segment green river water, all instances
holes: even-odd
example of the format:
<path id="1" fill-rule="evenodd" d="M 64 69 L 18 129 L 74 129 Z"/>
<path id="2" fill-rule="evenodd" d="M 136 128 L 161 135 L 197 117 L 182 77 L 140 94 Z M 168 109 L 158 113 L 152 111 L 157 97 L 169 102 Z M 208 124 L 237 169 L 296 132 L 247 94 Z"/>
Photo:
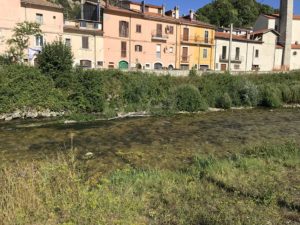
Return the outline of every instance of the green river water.
<path id="1" fill-rule="evenodd" d="M 287 140 L 293 140 L 300 144 L 300 109 L 279 109 L 275 110 L 258 109 L 254 110 L 232 110 L 221 112 L 213 112 L 197 114 L 185 114 L 168 117 L 151 117 L 122 119 L 71 124 L 60 124 L 47 120 L 0 122 L 0 164 L 16 161 L 51 158 L 61 152 L 68 152 L 71 148 L 76 149 L 78 158 L 85 161 L 86 167 L 91 171 L 103 173 L 130 165 L 137 168 L 155 168 L 180 169 L 181 165 L 188 163 L 197 155 L 204 154 L 226 155 L 240 150 L 246 146 L 260 144 L 264 142 L 281 142 Z M 84 158 L 87 152 L 93 152 L 93 157 L 89 159 Z"/>

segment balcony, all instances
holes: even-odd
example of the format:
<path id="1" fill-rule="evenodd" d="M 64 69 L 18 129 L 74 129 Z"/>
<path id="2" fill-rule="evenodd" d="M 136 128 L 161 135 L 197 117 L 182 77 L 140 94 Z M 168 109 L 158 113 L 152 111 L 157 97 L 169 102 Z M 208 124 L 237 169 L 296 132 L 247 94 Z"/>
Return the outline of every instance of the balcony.
<path id="1" fill-rule="evenodd" d="M 180 62 L 184 64 L 188 64 L 190 61 L 191 56 L 183 56 L 185 55 L 181 56 L 181 61 Z"/>
<path id="2" fill-rule="evenodd" d="M 232 56 L 231 58 L 231 62 L 234 63 L 242 63 L 244 58 L 245 57 L 239 56 Z M 229 57 L 227 56 L 220 55 L 219 57 L 219 61 L 222 62 L 229 62 Z"/>
<path id="3" fill-rule="evenodd" d="M 181 36 L 181 41 L 183 44 L 187 44 L 202 45 L 213 45 L 214 43 L 214 39 L 210 38 L 200 37 L 202 36 L 196 35 L 194 36 Z"/>
<path id="4" fill-rule="evenodd" d="M 163 33 L 156 30 L 152 31 L 152 40 L 161 41 L 166 41 L 168 39 L 168 35 L 163 34 Z"/>

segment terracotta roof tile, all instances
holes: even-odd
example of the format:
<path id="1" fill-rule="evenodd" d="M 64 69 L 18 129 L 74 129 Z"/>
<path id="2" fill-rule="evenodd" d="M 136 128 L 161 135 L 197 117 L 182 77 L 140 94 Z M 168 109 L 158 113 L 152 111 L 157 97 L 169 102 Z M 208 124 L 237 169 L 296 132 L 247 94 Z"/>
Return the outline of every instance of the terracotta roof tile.
<path id="1" fill-rule="evenodd" d="M 292 49 L 300 49 L 300 44 L 292 44 Z"/>
<path id="2" fill-rule="evenodd" d="M 276 19 L 280 17 L 280 15 L 278 14 L 263 14 L 263 16 L 269 19 Z M 294 15 L 293 18 L 295 20 L 300 20 L 300 15 Z"/>
<path id="3" fill-rule="evenodd" d="M 232 35 L 233 40 L 240 41 L 249 42 L 262 43 L 262 41 L 253 40 L 249 39 L 247 39 L 246 35 Z M 230 34 L 228 33 L 220 32 L 216 32 L 215 37 L 221 39 L 230 39 Z"/>

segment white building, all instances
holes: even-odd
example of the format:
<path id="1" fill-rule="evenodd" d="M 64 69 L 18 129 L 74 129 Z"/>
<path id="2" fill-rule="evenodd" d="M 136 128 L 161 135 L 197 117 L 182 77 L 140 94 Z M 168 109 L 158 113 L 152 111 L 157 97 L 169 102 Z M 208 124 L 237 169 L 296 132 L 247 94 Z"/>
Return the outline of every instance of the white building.
<path id="1" fill-rule="evenodd" d="M 281 2 L 281 7 L 280 14 L 264 15 L 260 15 L 256 22 L 254 26 L 254 31 L 265 29 L 274 29 L 280 33 L 280 37 L 278 40 L 278 44 L 275 55 L 276 64 L 279 66 L 275 69 L 288 69 L 293 70 L 300 69 L 300 15 L 292 15 L 293 11 L 293 0 L 286 0 Z M 285 54 L 285 48 L 287 52 L 285 56 Z"/>
<path id="2" fill-rule="evenodd" d="M 215 61 L 215 67 L 217 71 L 224 71 L 229 69 L 229 58 L 231 62 L 231 66 L 230 70 L 239 72 L 248 71 L 272 71 L 278 67 L 275 55 L 276 54 L 277 40 L 279 34 L 275 30 L 269 29 L 254 32 L 244 35 L 233 35 L 231 53 L 229 53 L 230 34 L 222 32 L 216 32 Z"/>

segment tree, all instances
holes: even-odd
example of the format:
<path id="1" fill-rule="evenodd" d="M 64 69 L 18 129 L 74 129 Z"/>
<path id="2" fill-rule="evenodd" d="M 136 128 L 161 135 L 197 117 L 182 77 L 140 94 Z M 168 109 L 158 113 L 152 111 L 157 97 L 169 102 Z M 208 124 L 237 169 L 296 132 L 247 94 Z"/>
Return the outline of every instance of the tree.
<path id="1" fill-rule="evenodd" d="M 29 40 L 31 35 L 40 35 L 42 32 L 40 28 L 40 24 L 26 21 L 21 23 L 17 23 L 17 26 L 14 28 L 12 38 L 7 41 L 7 42 L 10 46 L 10 47 L 7 53 L 11 57 L 14 62 L 22 62 L 22 61 L 24 54 L 24 50 L 28 48 L 29 46 Z"/>
<path id="2" fill-rule="evenodd" d="M 58 74 L 70 71 L 72 69 L 73 61 L 73 55 L 70 47 L 62 42 L 63 41 L 54 41 L 53 43 L 45 44 L 43 48 L 41 53 L 37 56 L 37 60 L 38 66 L 41 70 L 42 72 L 51 74 L 51 75 L 55 80 L 58 75 Z"/>
<path id="3" fill-rule="evenodd" d="M 208 22 L 217 26 L 223 26 L 228 27 L 232 23 L 237 27 L 246 27 L 253 26 L 254 23 L 259 14 L 270 14 L 275 13 L 275 9 L 270 6 L 256 2 L 256 0 L 215 0 L 196 11 L 197 19 Z"/>

